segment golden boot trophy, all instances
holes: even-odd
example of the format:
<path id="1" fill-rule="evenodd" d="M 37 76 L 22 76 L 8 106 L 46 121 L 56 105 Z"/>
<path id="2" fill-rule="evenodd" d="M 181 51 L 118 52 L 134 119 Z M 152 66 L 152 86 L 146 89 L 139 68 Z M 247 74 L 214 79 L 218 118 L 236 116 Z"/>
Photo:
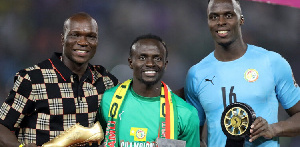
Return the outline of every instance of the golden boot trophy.
<path id="1" fill-rule="evenodd" d="M 93 127 L 87 128 L 89 127 L 84 127 L 82 126 L 78 123 L 72 126 L 62 133 L 46 143 L 43 144 L 42 147 L 71 147 L 85 145 L 87 142 L 91 146 L 93 142 L 98 142 L 98 146 L 104 138 L 104 134 L 101 126 L 99 122 L 96 122 Z"/>

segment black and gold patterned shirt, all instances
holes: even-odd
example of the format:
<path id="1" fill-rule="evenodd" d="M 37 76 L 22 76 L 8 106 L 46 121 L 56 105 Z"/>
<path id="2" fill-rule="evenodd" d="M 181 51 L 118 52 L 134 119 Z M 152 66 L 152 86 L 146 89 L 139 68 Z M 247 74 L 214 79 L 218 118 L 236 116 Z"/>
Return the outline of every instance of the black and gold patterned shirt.
<path id="1" fill-rule="evenodd" d="M 0 108 L 0 123 L 16 133 L 19 141 L 26 144 L 29 143 L 34 143 L 39 146 L 53 138 L 74 124 L 79 123 L 86 127 L 91 127 L 94 123 L 99 105 L 104 91 L 118 84 L 117 78 L 111 74 L 102 66 L 89 64 L 85 73 L 79 81 L 78 75 L 74 74 L 70 69 L 66 67 L 60 59 L 61 54 L 55 53 L 51 58 L 29 68 L 19 71 L 16 75 L 14 81 L 14 85 L 7 98 Z"/>

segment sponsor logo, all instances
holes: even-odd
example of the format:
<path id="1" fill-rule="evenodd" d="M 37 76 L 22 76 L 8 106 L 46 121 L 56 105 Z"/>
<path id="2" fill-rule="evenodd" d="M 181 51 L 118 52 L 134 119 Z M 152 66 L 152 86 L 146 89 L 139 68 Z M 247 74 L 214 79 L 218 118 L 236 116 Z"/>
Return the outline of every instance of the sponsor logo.
<path id="1" fill-rule="evenodd" d="M 244 73 L 244 77 L 246 81 L 251 82 L 255 82 L 257 80 L 259 76 L 258 72 L 254 69 L 250 69 L 246 70 L 246 72 Z"/>
<path id="2" fill-rule="evenodd" d="M 214 75 L 212 79 L 205 79 L 205 82 L 209 82 L 213 85 L 214 85 L 213 80 L 215 77 Z"/>

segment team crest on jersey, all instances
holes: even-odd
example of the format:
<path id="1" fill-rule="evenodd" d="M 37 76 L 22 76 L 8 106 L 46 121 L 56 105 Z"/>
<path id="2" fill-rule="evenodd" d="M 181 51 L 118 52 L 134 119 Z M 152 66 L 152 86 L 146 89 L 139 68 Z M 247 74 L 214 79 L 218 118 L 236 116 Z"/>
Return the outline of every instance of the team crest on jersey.
<path id="1" fill-rule="evenodd" d="M 134 136 L 134 141 L 146 141 L 147 129 L 148 128 L 138 128 L 132 127 L 130 131 L 130 136 Z"/>
<path id="2" fill-rule="evenodd" d="M 254 69 L 250 69 L 246 70 L 246 72 L 244 74 L 244 78 L 249 82 L 254 82 L 258 79 L 259 75 L 257 71 Z"/>

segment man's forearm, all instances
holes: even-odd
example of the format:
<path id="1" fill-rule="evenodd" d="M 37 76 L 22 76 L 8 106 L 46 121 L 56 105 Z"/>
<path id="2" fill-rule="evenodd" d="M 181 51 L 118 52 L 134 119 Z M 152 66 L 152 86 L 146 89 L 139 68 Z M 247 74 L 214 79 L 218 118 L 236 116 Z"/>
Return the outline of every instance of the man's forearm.
<path id="1" fill-rule="evenodd" d="M 206 128 L 207 127 L 206 124 L 207 126 L 206 122 L 204 126 L 200 126 L 200 130 L 199 128 L 200 134 L 200 146 L 203 147 L 207 147 L 206 140 L 205 142 L 206 138 L 204 137 L 204 133 L 206 137 L 207 133 L 204 131 L 207 131 Z"/>
<path id="2" fill-rule="evenodd" d="M 21 144 L 18 141 L 17 137 L 7 128 L 1 124 L 0 125 L 0 145 L 1 147 L 4 146 L 2 147 L 7 146 L 13 146 L 17 147 Z"/>
<path id="3" fill-rule="evenodd" d="M 206 142 L 205 142 L 202 140 L 200 140 L 200 147 L 207 147 Z"/>
<path id="4" fill-rule="evenodd" d="M 272 126 L 275 132 L 275 135 L 281 137 L 291 137 L 295 136 L 300 135 L 300 112 L 298 112 L 286 120 L 285 121 L 281 121 L 277 123 L 271 124 L 271 128 Z"/>

